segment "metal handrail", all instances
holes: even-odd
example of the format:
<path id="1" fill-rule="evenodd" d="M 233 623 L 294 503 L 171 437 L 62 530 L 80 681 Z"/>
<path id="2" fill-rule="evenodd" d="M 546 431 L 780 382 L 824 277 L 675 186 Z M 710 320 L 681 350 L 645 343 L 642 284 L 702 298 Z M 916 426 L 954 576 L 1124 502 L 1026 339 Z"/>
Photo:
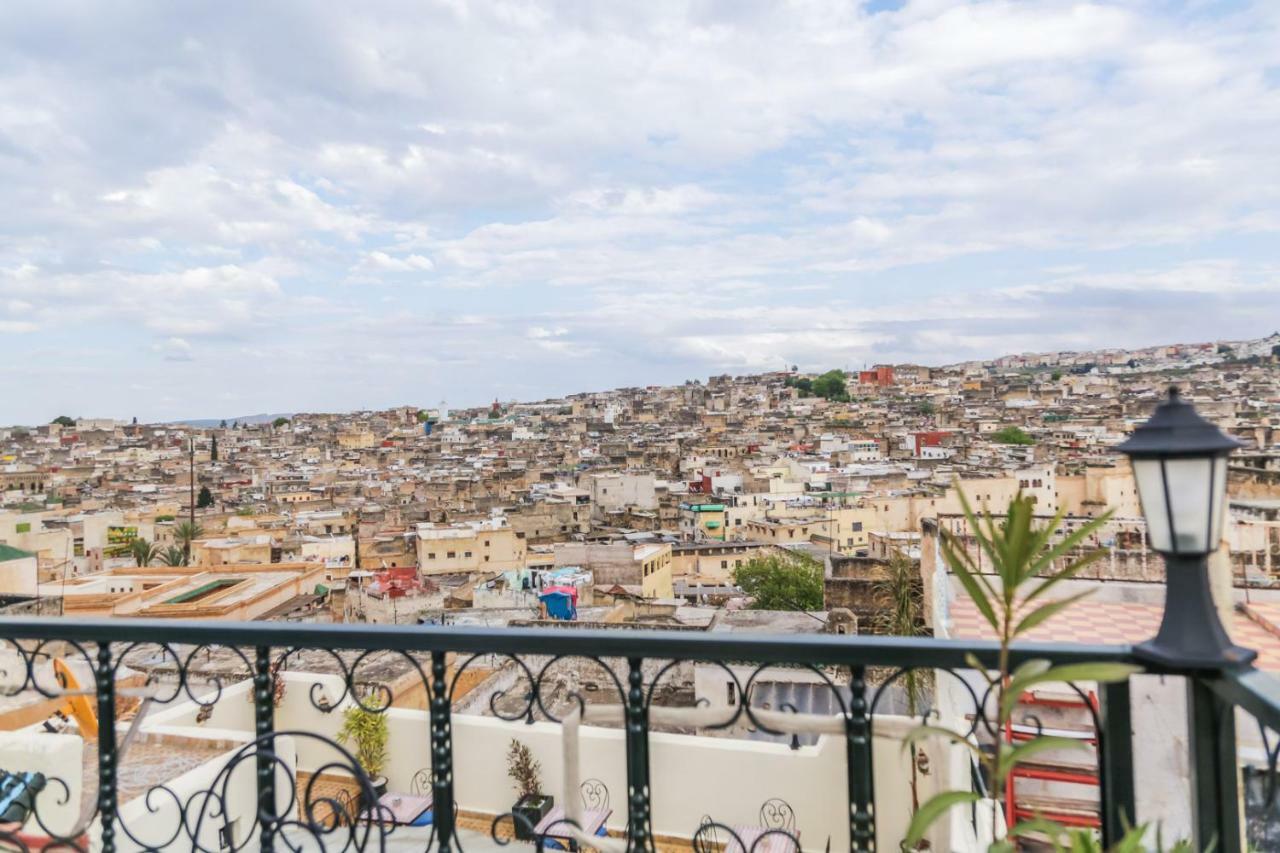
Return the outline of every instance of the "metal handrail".
<path id="1" fill-rule="evenodd" d="M 800 662 L 827 665 L 924 666 L 940 668 L 969 668 L 968 656 L 995 667 L 1000 646 L 994 641 L 943 640 L 934 638 L 821 634 L 787 635 L 740 632 L 726 633 L 587 630 L 561 631 L 554 628 L 509 628 L 442 626 L 386 626 L 382 625 L 187 621 L 156 619 L 99 619 L 95 620 L 26 617 L 3 620 L 3 633 L 11 638 L 83 642 L 160 643 L 385 650 L 410 652 L 511 653 L 538 655 L 581 654 L 586 648 L 595 656 L 719 661 L 738 660 L 765 663 Z M 1012 646 L 1012 663 L 1041 658 L 1056 663 L 1095 662 L 1136 662 L 1130 646 L 1041 643 L 1019 643 Z"/>

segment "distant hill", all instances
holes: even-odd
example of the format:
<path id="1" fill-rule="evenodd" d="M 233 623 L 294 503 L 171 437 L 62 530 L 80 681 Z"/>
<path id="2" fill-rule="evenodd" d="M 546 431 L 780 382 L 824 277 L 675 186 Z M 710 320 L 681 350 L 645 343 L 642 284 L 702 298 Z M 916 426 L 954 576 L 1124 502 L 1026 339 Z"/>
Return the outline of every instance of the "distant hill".
<path id="1" fill-rule="evenodd" d="M 176 425 L 184 425 L 199 428 L 216 428 L 225 420 L 228 425 L 238 422 L 243 425 L 254 425 L 270 423 L 280 417 L 292 418 L 294 413 L 281 413 L 279 414 L 260 414 L 245 416 L 222 418 L 178 420 L 169 423 Z"/>

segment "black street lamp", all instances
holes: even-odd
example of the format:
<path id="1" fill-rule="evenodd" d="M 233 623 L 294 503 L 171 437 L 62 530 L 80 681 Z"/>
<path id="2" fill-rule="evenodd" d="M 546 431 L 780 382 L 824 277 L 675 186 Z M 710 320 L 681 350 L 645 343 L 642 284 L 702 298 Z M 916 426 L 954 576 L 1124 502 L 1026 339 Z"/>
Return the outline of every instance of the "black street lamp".
<path id="1" fill-rule="evenodd" d="M 1166 565 L 1166 598 L 1161 626 L 1155 637 L 1134 647 L 1136 656 L 1173 668 L 1216 668 L 1248 664 L 1257 652 L 1234 645 L 1221 623 L 1213 600 L 1208 575 L 1208 557 L 1219 545 L 1225 511 L 1227 456 L 1241 444 L 1196 413 L 1193 406 L 1181 400 L 1177 388 L 1170 388 L 1167 399 L 1158 406 L 1152 417 L 1116 449 L 1130 458 L 1152 548 L 1163 555 Z"/>

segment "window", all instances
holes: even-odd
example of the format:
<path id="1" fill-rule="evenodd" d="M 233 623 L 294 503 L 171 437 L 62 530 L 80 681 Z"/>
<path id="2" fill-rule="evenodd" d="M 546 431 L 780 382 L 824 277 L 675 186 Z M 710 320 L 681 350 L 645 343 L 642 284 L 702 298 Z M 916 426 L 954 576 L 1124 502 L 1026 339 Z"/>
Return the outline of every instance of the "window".
<path id="1" fill-rule="evenodd" d="M 490 560 L 490 556 L 488 555 L 484 555 L 484 561 L 487 562 Z"/>
<path id="2" fill-rule="evenodd" d="M 426 557 L 430 560 L 435 560 L 437 555 L 433 552 L 429 552 Z"/>
<path id="3" fill-rule="evenodd" d="M 720 566 L 723 570 L 728 568 L 728 561 L 726 560 L 722 560 Z"/>
<path id="4" fill-rule="evenodd" d="M 470 551 L 465 551 L 463 556 L 466 558 L 470 558 L 472 556 L 472 552 Z"/>
<path id="5" fill-rule="evenodd" d="M 456 558 L 456 552 L 452 551 L 448 551 L 450 552 L 447 552 L 447 557 L 448 559 L 452 559 Z"/>
<path id="6" fill-rule="evenodd" d="M 730 705 L 736 705 L 736 696 L 735 683 L 731 681 L 727 683 L 727 703 Z"/>
<path id="7" fill-rule="evenodd" d="M 851 532 L 861 532 L 863 529 L 863 522 L 858 521 L 851 524 Z"/>
<path id="8" fill-rule="evenodd" d="M 735 567 L 741 567 L 743 562 L 741 559 L 737 559 L 736 561 L 735 559 Z"/>

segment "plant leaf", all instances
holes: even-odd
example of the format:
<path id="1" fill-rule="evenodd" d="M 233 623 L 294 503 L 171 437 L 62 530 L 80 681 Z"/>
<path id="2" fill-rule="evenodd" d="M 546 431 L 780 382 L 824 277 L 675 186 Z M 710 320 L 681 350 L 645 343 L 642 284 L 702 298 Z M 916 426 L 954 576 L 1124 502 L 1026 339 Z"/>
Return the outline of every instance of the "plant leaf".
<path id="1" fill-rule="evenodd" d="M 926 725 L 914 727 L 903 739 L 902 748 L 905 751 L 921 740 L 931 737 L 939 737 L 959 745 L 965 746 L 980 759 L 985 757 L 979 747 L 963 735 L 943 727 Z"/>
<path id="2" fill-rule="evenodd" d="M 1007 775 L 1017 764 L 1028 760 L 1033 756 L 1041 752 L 1058 749 L 1073 749 L 1082 748 L 1087 745 L 1082 741 L 1072 738 L 1058 736 L 1042 735 L 1012 749 L 1001 748 L 996 769 L 996 786 L 998 787 Z"/>
<path id="3" fill-rule="evenodd" d="M 944 556 L 977 608 L 996 633 L 1001 634 L 1000 625 L 993 607 L 992 603 L 973 573 L 964 564 L 964 560 L 954 559 L 952 550 L 944 537 L 943 546 Z"/>
<path id="4" fill-rule="evenodd" d="M 954 806 L 978 801 L 982 798 L 976 793 L 969 791 L 950 791 L 937 794 L 920 806 L 913 816 L 900 846 L 903 851 L 914 850 L 934 822 Z"/>
<path id="5" fill-rule="evenodd" d="M 1140 667 L 1127 664 L 1100 662 L 1093 663 L 1068 664 L 1051 668 L 1037 675 L 1024 679 L 1016 692 L 1011 689 L 1006 690 L 1001 707 L 1001 719 L 1007 719 L 1013 708 L 1018 702 L 1022 692 L 1036 684 L 1060 682 L 1072 683 L 1082 681 L 1089 681 L 1103 683 L 1122 681 L 1132 675 L 1142 671 Z"/>
<path id="6" fill-rule="evenodd" d="M 1110 520 L 1113 514 L 1113 510 L 1109 510 L 1062 538 L 1056 545 L 1039 555 L 1031 565 L 1029 575 L 1039 575 L 1056 560 L 1076 549 L 1087 537 L 1099 529 Z M 1100 556 L 1104 552 L 1096 552 Z"/>

